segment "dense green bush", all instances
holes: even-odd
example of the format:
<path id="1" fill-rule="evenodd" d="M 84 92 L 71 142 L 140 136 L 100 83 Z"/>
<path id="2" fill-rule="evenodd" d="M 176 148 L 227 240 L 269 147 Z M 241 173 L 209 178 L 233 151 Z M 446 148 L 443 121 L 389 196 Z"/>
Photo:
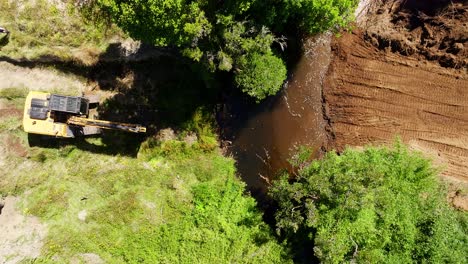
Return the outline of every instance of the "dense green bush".
<path id="1" fill-rule="evenodd" d="M 275 80 L 269 82 L 263 89 L 257 84 L 265 80 L 264 75 L 259 75 L 256 86 L 252 86 L 252 79 L 247 82 L 239 81 L 235 83 L 238 87 L 258 100 L 279 90 L 286 77 L 283 73 L 284 63 L 268 54 L 272 54 L 272 45 L 277 37 L 268 28 L 274 28 L 277 35 L 282 36 L 288 31 L 298 30 L 309 33 L 316 33 L 332 28 L 345 26 L 352 18 L 352 13 L 357 4 L 357 0 L 300 0 L 296 1 L 286 0 L 265 0 L 220 1 L 210 0 L 197 1 L 179 0 L 152 0 L 148 1 L 134 0 L 125 1 L 115 0 L 95 0 L 90 2 L 95 4 L 102 10 L 101 15 L 106 18 L 110 18 L 133 38 L 160 46 L 176 47 L 185 56 L 195 61 L 204 63 L 211 71 L 232 71 L 235 75 L 239 73 L 244 76 L 237 79 L 255 78 L 256 74 L 248 70 L 258 70 L 254 67 L 244 67 L 248 64 L 256 66 L 259 62 L 245 62 L 245 60 L 258 58 L 259 54 L 263 54 L 264 59 L 274 63 L 272 73 L 279 73 Z M 236 62 L 245 68 L 241 71 L 236 71 Z"/>
<path id="2" fill-rule="evenodd" d="M 324 31 L 330 29 L 335 29 L 339 27 L 347 27 L 354 17 L 354 11 L 359 1 L 357 0 L 286 0 L 287 6 L 287 10 L 290 9 L 290 14 L 294 14 L 292 18 L 302 29 L 310 33 L 315 33 Z"/>
<path id="3" fill-rule="evenodd" d="M 278 201 L 280 208 L 276 215 L 277 229 L 291 239 L 300 234 L 306 233 L 314 245 L 314 254 L 321 261 L 325 263 L 354 262 L 361 263 L 404 263 L 419 262 L 442 263 L 465 263 L 468 252 L 468 219 L 466 213 L 457 212 L 446 203 L 446 193 L 438 183 L 435 170 L 430 166 L 430 162 L 416 153 L 412 153 L 398 144 L 394 149 L 380 148 L 368 148 L 362 151 L 348 149 L 341 155 L 329 152 L 323 160 L 306 165 L 302 162 L 296 163 L 300 168 L 293 183 L 288 183 L 288 175 L 275 183 L 271 191 L 272 196 Z"/>
<path id="4" fill-rule="evenodd" d="M 253 199 L 244 196 L 244 186 L 236 180 L 229 179 L 223 184 L 214 184 L 210 182 L 198 184 L 193 189 L 194 201 L 194 208 L 178 221 L 174 221 L 159 227 L 147 227 L 128 235 L 129 240 L 124 243 L 124 247 L 114 250 L 111 246 L 109 250 L 122 255 L 122 259 L 130 263 L 242 263 L 288 263 L 284 249 L 276 243 L 269 231 L 269 227 L 264 224 Z"/>
<path id="5" fill-rule="evenodd" d="M 238 66 L 239 72 L 235 77 L 235 83 L 240 87 L 242 87 L 242 91 L 259 100 L 263 99 L 267 96 L 276 94 L 280 88 L 286 76 L 286 68 L 282 62 L 281 59 L 271 54 L 262 55 L 262 54 L 255 53 L 248 56 L 240 57 Z"/>
<path id="6" fill-rule="evenodd" d="M 354 11 L 359 1 L 357 0 L 270 0 L 257 1 L 253 8 L 256 11 L 252 15 L 257 17 L 257 19 L 274 29 L 282 31 L 289 25 L 300 31 L 308 33 L 316 33 L 328 30 L 335 30 L 339 28 L 347 27 L 354 17 Z"/>

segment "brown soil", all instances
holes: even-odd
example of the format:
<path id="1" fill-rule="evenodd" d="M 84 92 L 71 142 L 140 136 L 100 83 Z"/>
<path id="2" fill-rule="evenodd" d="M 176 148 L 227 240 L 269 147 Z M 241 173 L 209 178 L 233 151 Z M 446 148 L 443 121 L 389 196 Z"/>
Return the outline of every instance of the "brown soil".
<path id="1" fill-rule="evenodd" d="M 18 109 L 4 109 L 0 108 L 0 117 L 7 117 L 13 116 L 18 117 L 22 116 L 22 110 Z"/>
<path id="2" fill-rule="evenodd" d="M 362 23 L 361 27 L 364 29 L 364 38 L 378 48 L 387 50 L 404 55 L 433 62 L 443 67 L 462 69 L 468 67 L 468 6 L 460 1 L 432 0 L 426 1 L 407 0 L 403 1 L 389 1 L 385 4 L 376 5 L 379 1 L 374 2 L 374 7 L 369 10 L 370 13 Z"/>
<path id="3" fill-rule="evenodd" d="M 334 40 L 332 50 L 334 54 L 324 86 L 325 112 L 328 117 L 331 139 L 329 148 L 343 149 L 347 146 L 361 146 L 371 144 L 391 144 L 397 136 L 413 148 L 421 151 L 442 166 L 442 175 L 452 180 L 468 182 L 468 75 L 467 71 L 468 5 L 455 1 L 431 1 L 438 4 L 418 6 L 416 1 L 407 0 L 402 5 L 397 1 L 389 1 L 369 11 L 367 18 L 357 30 Z"/>
<path id="4" fill-rule="evenodd" d="M 2 79 L 0 83 L 0 89 L 13 88 L 23 88 L 27 90 L 56 91 L 55 92 L 66 94 L 78 94 L 86 89 L 86 85 L 78 77 L 72 74 L 68 74 L 62 73 L 56 70 L 44 67 L 22 67 L 6 61 L 0 61 L 0 71 L 5 78 Z"/>
<path id="5" fill-rule="evenodd" d="M 468 194 L 464 192 L 461 190 L 459 189 L 465 189 L 466 191 L 467 186 L 465 186 L 460 188 L 456 188 L 460 190 L 458 190 L 449 192 L 448 198 L 449 200 L 453 205 L 455 207 L 462 210 L 467 211 L 468 211 Z"/>
<path id="6" fill-rule="evenodd" d="M 0 155 L 0 159 L 6 157 L 11 154 L 22 157 L 26 157 L 28 153 L 27 149 L 21 144 L 21 140 L 17 137 L 13 135 L 2 135 L 0 132 L 0 144 L 5 148 Z M 18 109 L 13 105 L 7 102 L 6 104 L 3 100 L 0 100 L 0 120 L 3 118 L 7 118 L 16 117 L 21 118 L 23 113 L 22 109 Z"/>
<path id="7" fill-rule="evenodd" d="M 3 141 L 4 145 L 8 151 L 12 154 L 16 156 L 22 157 L 26 157 L 28 155 L 28 151 L 23 145 L 18 137 L 11 135 L 6 135 Z"/>

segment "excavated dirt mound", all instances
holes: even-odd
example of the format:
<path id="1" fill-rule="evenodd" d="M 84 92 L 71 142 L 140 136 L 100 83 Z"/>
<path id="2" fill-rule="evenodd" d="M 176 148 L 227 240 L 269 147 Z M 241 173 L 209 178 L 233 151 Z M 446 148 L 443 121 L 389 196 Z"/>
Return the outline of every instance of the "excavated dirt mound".
<path id="1" fill-rule="evenodd" d="M 434 1 L 438 4 L 418 6 L 416 1 L 405 1 L 405 5 L 390 1 L 371 10 L 361 28 L 334 40 L 332 48 L 334 55 L 324 85 L 325 113 L 328 118 L 331 135 L 330 148 L 341 150 L 348 146 L 362 146 L 370 144 L 391 144 L 398 135 L 407 144 L 433 158 L 443 169 L 442 175 L 454 180 L 468 181 L 468 79 L 467 68 L 468 6 L 460 2 Z"/>
<path id="2" fill-rule="evenodd" d="M 386 4 L 377 5 L 379 1 L 374 2 L 374 7 L 369 9 L 370 14 L 364 20 L 361 26 L 364 30 L 364 38 L 380 49 L 384 49 L 404 55 L 427 60 L 448 68 L 465 69 L 468 65 L 468 10 L 467 5 L 462 3 L 463 1 L 429 0 L 423 1 L 407 0 L 405 1 L 386 1 Z"/>

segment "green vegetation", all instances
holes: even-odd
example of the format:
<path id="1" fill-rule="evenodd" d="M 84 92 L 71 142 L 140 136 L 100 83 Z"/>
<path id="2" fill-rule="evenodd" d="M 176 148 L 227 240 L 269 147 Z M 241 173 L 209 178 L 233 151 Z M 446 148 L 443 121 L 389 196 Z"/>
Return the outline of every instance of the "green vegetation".
<path id="1" fill-rule="evenodd" d="M 277 230 L 286 243 L 279 243 L 269 226 L 265 224 L 253 198 L 245 195 L 245 185 L 236 178 L 234 161 L 221 155 L 212 125 L 211 115 L 201 109 L 194 112 L 190 120 L 185 120 L 180 131 L 173 136 L 160 135 L 146 139 L 143 143 L 117 133 L 107 133 L 101 138 L 50 141 L 42 147 L 27 147 L 27 137 L 21 128 L 21 108 L 24 101 L 19 90 L 12 88 L 0 95 L 0 104 L 13 111 L 7 116 L 0 116 L 0 141 L 6 143 L 0 146 L 0 159 L 3 174 L 0 180 L 0 196 L 14 195 L 22 196 L 22 209 L 25 214 L 39 216 L 48 226 L 49 232 L 38 263 L 65 262 L 80 258 L 86 253 L 94 253 L 108 263 L 226 263 L 289 263 L 293 254 L 301 260 L 301 252 L 313 251 L 316 257 L 325 264 L 351 261 L 377 263 L 437 262 L 462 263 L 467 253 L 468 233 L 468 213 L 457 212 L 446 204 L 445 191 L 438 182 L 428 160 L 398 144 L 393 149 L 381 148 L 368 148 L 362 151 L 348 149 L 341 155 L 329 152 L 323 160 L 307 163 L 310 153 L 303 149 L 291 162 L 296 170 L 292 184 L 286 175 L 275 183 L 270 192 L 279 205 L 276 214 Z M 127 149 L 137 149 L 136 157 L 128 154 Z"/>
<path id="2" fill-rule="evenodd" d="M 339 28 L 348 28 L 350 23 L 354 18 L 354 11 L 360 1 L 356 0 L 282 0 L 278 1 L 274 0 L 268 0 L 260 1 L 256 1 L 255 14 L 256 18 L 271 28 L 282 32 L 286 26 L 292 26 L 297 30 L 304 32 L 313 34 L 329 30 L 336 30 Z"/>
<path id="3" fill-rule="evenodd" d="M 468 255 L 468 216 L 447 206 L 445 192 L 438 182 L 428 160 L 398 144 L 393 149 L 368 147 L 365 151 L 347 150 L 343 154 L 328 153 L 323 160 L 308 163 L 309 152 L 300 152 L 292 161 L 294 175 L 285 174 L 271 189 L 271 195 L 277 201 L 276 224 L 278 235 L 286 241 L 282 245 L 263 220 L 253 198 L 245 194 L 245 186 L 236 176 L 235 161 L 222 155 L 215 132 L 212 109 L 219 88 L 208 71 L 232 71 L 234 84 L 258 101 L 277 92 L 286 77 L 286 68 L 278 50 L 285 45 L 279 37 L 287 30 L 314 33 L 349 24 L 357 0 L 266 0 L 210 1 L 159 0 L 141 1 L 95 0 L 80 10 L 86 18 L 103 16 L 87 25 L 71 4 L 56 8 L 44 0 L 32 1 L 0 1 L 0 24 L 12 31 L 10 42 L 1 48 L 4 55 L 14 59 L 35 59 L 55 57 L 61 60 L 77 60 L 91 64 L 108 45 L 110 36 L 123 34 L 105 23 L 110 18 L 133 37 L 157 45 L 178 48 L 184 56 L 202 64 L 191 65 L 173 56 L 161 56 L 156 60 L 121 65 L 103 64 L 93 78 L 100 88 L 116 95 L 104 103 L 101 116 L 128 122 L 147 122 L 149 128 L 172 127 L 176 132 L 142 138 L 117 132 L 107 132 L 99 138 L 51 140 L 40 147 L 29 147 L 27 135 L 21 129 L 22 108 L 28 87 L 0 89 L 0 162 L 2 174 L 0 178 L 0 196 L 14 195 L 22 197 L 23 213 L 40 217 L 50 230 L 37 263 L 66 262 L 82 258 L 80 254 L 91 253 L 110 263 L 290 263 L 292 255 L 313 251 L 317 259 L 325 263 L 351 262 L 380 263 L 434 262 L 463 263 Z M 79 93 L 68 86 L 53 88 L 68 94 Z M 89 61 L 83 60 L 83 52 L 90 54 Z"/>
<path id="4" fill-rule="evenodd" d="M 318 0 L 307 0 L 293 1 L 287 0 L 275 1 L 271 0 L 263 1 L 252 0 L 232 1 L 215 1 L 211 0 L 195 1 L 175 0 L 147 1 L 133 0 L 129 1 L 109 0 L 96 0 L 90 2 L 86 8 L 94 10 L 99 9 L 104 19 L 110 18 L 120 27 L 132 37 L 159 46 L 175 47 L 180 50 L 182 54 L 198 62 L 202 62 L 209 70 L 232 71 L 235 76 L 235 85 L 245 92 L 259 100 L 278 91 L 286 77 L 286 66 L 279 58 L 277 53 L 280 49 L 274 50 L 271 46 L 276 42 L 281 48 L 285 46 L 280 36 L 296 31 L 315 33 L 338 27 L 346 27 L 353 17 L 353 11 L 357 5 L 358 0 L 336 0 L 332 1 Z M 266 64 L 272 62 L 271 68 L 267 68 Z M 272 33 L 268 28 L 274 29 L 276 34 Z M 268 80 L 270 76 L 274 76 L 273 80 Z"/>
<path id="5" fill-rule="evenodd" d="M 185 56 L 196 62 L 201 62 L 205 67 L 213 72 L 218 70 L 232 72 L 235 77 L 234 85 L 259 101 L 269 95 L 275 94 L 281 87 L 286 77 L 285 55 L 280 54 L 281 49 L 287 46 L 283 36 L 297 31 L 309 33 L 315 33 L 339 27 L 346 27 L 353 17 L 352 13 L 357 4 L 357 0 L 342 0 L 326 1 L 322 0 L 278 1 L 271 0 L 263 1 L 251 0 L 218 2 L 210 0 L 198 1 L 173 0 L 155 1 L 138 1 L 93 0 L 77 4 L 72 3 L 52 4 L 48 0 L 23 1 L 0 1 L 0 24 L 10 30 L 11 34 L 8 40 L 3 41 L 1 49 L 3 55 L 13 59 L 22 59 L 47 61 L 54 60 L 71 61 L 92 66 L 109 45 L 110 40 L 122 40 L 123 34 L 110 21 L 114 22 L 133 38 L 159 46 L 175 47 Z"/>
<path id="6" fill-rule="evenodd" d="M 11 33 L 8 44 L 0 48 L 2 55 L 14 59 L 28 59 L 32 60 L 44 57 L 49 59 L 55 57 L 62 60 L 72 60 L 88 64 L 92 63 L 93 57 L 106 49 L 111 38 L 123 35 L 117 28 L 103 25 L 97 25 L 93 23 L 86 23 L 71 1 L 66 3 L 58 1 L 63 4 L 51 4 L 48 0 L 27 1 L 23 0 L 13 1 L 0 1 L 0 25 L 7 28 Z"/>
<path id="7" fill-rule="evenodd" d="M 446 191 L 438 184 L 435 170 L 430 166 L 430 162 L 419 154 L 410 152 L 398 143 L 393 149 L 370 147 L 363 151 L 347 149 L 341 156 L 329 152 L 323 160 L 306 164 L 307 153 L 300 153 L 292 163 L 299 169 L 293 183 L 288 183 L 288 174 L 275 183 L 270 193 L 279 204 L 279 209 L 276 215 L 278 231 L 284 234 L 291 242 L 299 239 L 298 243 L 313 242 L 313 250 L 315 255 L 321 262 L 328 263 L 355 262 L 360 263 L 407 263 L 418 262 L 441 263 L 465 263 L 468 252 L 468 216 L 466 212 L 457 212 L 446 203 Z"/>
<path id="8" fill-rule="evenodd" d="M 27 95 L 29 91 L 27 88 L 23 88 L 9 87 L 11 88 L 0 89 L 0 98 L 4 98 L 8 100 L 10 100 L 20 98 L 25 98 Z"/>
<path id="9" fill-rule="evenodd" d="M 270 228 L 264 223 L 253 199 L 244 194 L 244 185 L 235 176 L 234 160 L 221 156 L 216 138 L 207 116 L 198 110 L 186 125 L 187 129 L 197 132 L 195 140 L 187 140 L 190 130 L 182 131 L 174 138 L 155 137 L 147 139 L 139 148 L 137 157 L 122 155 L 111 155 L 119 139 L 117 134 L 107 144 L 100 138 L 65 140 L 52 140 L 41 147 L 27 148 L 27 138 L 21 127 L 21 111 L 13 116 L 0 118 L 0 142 L 14 142 L 15 146 L 6 144 L 1 150 L 2 176 L 0 180 L 0 196 L 23 195 L 22 209 L 24 213 L 39 216 L 48 226 L 49 232 L 40 257 L 34 263 L 65 262 L 81 258 L 80 254 L 93 253 L 109 263 L 229 263 L 234 261 L 244 263 L 288 263 L 287 252 L 274 238 Z M 1 105 L 22 105 L 24 98 L 7 99 L 0 98 Z M 26 151 L 27 155 L 18 155 L 20 149 Z M 135 144 L 127 139 L 126 144 Z"/>
<path id="10" fill-rule="evenodd" d="M 235 75 L 235 82 L 239 87 L 243 87 L 242 90 L 258 100 L 262 100 L 267 96 L 276 94 L 277 93 L 286 77 L 286 69 L 284 68 L 280 59 L 272 55 L 263 56 L 255 53 L 249 56 L 241 57 L 239 61 L 240 72 Z"/>

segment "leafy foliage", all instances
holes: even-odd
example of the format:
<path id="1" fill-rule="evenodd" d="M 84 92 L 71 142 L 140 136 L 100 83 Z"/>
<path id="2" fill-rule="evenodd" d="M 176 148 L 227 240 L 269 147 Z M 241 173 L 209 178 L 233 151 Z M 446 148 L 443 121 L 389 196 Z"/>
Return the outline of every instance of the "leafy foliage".
<path id="1" fill-rule="evenodd" d="M 207 263 L 226 263 L 230 262 L 249 263 L 282 263 L 287 262 L 282 255 L 283 250 L 279 245 L 274 243 L 266 225 L 262 222 L 261 215 L 257 213 L 254 200 L 243 195 L 243 185 L 232 179 L 228 179 L 223 184 L 203 183 L 193 186 L 193 198 L 194 208 L 190 211 L 181 220 L 163 225 L 159 227 L 148 227 L 129 235 L 129 241 L 125 244 L 126 248 L 118 249 L 124 260 L 129 262 L 166 263 L 197 263 L 201 261 Z M 109 250 L 114 251 L 112 245 Z"/>
<path id="2" fill-rule="evenodd" d="M 357 5 L 357 0 L 336 0 L 332 1 L 318 0 L 301 0 L 297 1 L 285 0 L 273 0 L 261 1 L 257 0 L 227 1 L 203 0 L 198 1 L 178 0 L 152 0 L 148 1 L 136 0 L 123 1 L 119 0 L 96 0 L 91 1 L 103 10 L 105 18 L 109 17 L 119 26 L 132 37 L 155 45 L 175 47 L 180 50 L 183 55 L 195 61 L 204 63 L 210 70 L 231 71 L 236 75 L 241 74 L 235 83 L 242 90 L 259 100 L 279 90 L 286 77 L 283 73 L 285 67 L 283 62 L 273 55 L 272 44 L 278 39 L 267 27 L 274 28 L 280 34 L 284 34 L 288 24 L 308 33 L 314 33 L 337 27 L 345 26 L 352 18 L 352 12 Z M 273 62 L 271 74 L 276 77 L 265 85 L 260 83 L 267 80 L 265 74 L 256 75 L 267 66 L 264 62 Z M 251 59 L 257 60 L 253 62 L 245 61 Z"/>
<path id="3" fill-rule="evenodd" d="M 362 152 L 348 149 L 341 156 L 330 152 L 322 161 L 315 161 L 299 170 L 297 177 L 293 183 L 288 183 L 288 174 L 275 183 L 270 194 L 278 201 L 280 208 L 276 215 L 278 231 L 293 239 L 297 233 L 307 233 L 314 243 L 314 254 L 324 263 L 352 262 L 379 263 L 403 263 L 427 261 L 437 263 L 463 263 L 466 259 L 468 245 L 467 214 L 457 212 L 446 204 L 443 188 L 439 186 L 435 176 L 436 172 L 430 165 L 429 161 L 423 158 L 417 153 L 412 153 L 399 144 L 394 149 L 378 148 L 368 148 Z"/>
<path id="4" fill-rule="evenodd" d="M 242 90 L 259 101 L 270 95 L 274 95 L 281 87 L 281 85 L 286 77 L 286 68 L 280 59 L 271 54 L 263 55 L 256 53 L 239 58 L 239 72 L 235 77 L 235 82 L 239 87 L 243 87 Z"/>
<path id="5" fill-rule="evenodd" d="M 138 0 L 122 1 L 98 0 L 98 2 L 103 9 L 113 16 L 116 23 L 128 32 L 135 38 L 150 43 L 161 46 L 173 46 L 182 47 L 189 46 L 194 42 L 210 33 L 211 26 L 202 10 L 197 2 L 178 0 L 160 0 L 142 1 Z"/>
<path id="6" fill-rule="evenodd" d="M 328 30 L 334 30 L 340 27 L 347 27 L 354 17 L 353 13 L 359 1 L 357 0 L 282 0 L 278 1 L 272 0 L 256 1 L 255 9 L 259 20 L 263 20 L 266 25 L 279 30 L 283 30 L 285 26 L 292 25 L 303 32 L 312 33 L 322 32 Z"/>

